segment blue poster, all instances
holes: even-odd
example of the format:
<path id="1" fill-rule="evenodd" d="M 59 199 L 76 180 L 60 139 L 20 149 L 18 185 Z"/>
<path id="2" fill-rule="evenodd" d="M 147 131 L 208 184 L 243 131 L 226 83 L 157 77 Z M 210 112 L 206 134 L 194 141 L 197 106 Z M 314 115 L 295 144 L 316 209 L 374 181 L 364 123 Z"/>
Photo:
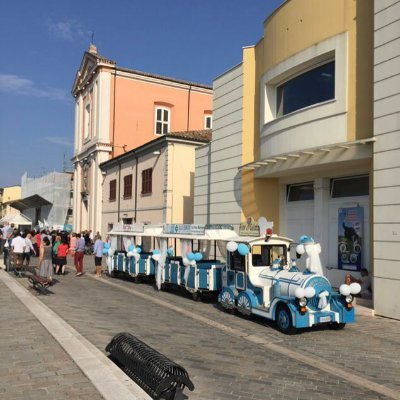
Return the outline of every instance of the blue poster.
<path id="1" fill-rule="evenodd" d="M 338 218 L 338 268 L 343 270 L 360 271 L 362 264 L 362 244 L 364 215 L 364 207 L 356 207 L 340 208 Z"/>

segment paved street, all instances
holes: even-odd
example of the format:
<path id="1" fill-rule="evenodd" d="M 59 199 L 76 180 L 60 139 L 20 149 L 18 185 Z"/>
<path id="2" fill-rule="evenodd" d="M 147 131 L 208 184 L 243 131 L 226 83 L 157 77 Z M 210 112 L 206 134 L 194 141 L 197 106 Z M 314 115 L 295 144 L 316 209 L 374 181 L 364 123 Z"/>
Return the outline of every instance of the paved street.
<path id="1" fill-rule="evenodd" d="M 195 302 L 186 296 L 167 292 L 156 292 L 150 284 L 136 284 L 128 280 L 106 278 L 96 279 L 89 273 L 78 279 L 74 273 L 68 273 L 52 289 L 54 295 L 38 297 L 102 352 L 114 334 L 124 331 L 130 332 L 186 368 L 195 385 L 195 392 L 184 391 L 190 399 L 372 399 L 400 398 L 400 322 L 382 318 L 358 315 L 357 322 L 338 332 L 327 329 L 310 329 L 296 336 L 286 336 L 277 331 L 272 324 L 266 324 L 262 319 L 247 319 L 225 313 L 219 310 L 213 301 Z M 18 331 L 18 322 L 11 318 L 10 307 L 2 300 L 2 320 L 7 321 L 8 329 Z M 2 391 L 6 399 L 20 398 L 16 391 L 3 383 L 3 376 L 7 374 L 14 375 L 8 366 L 1 376 Z M 94 269 L 91 257 L 86 257 L 86 271 Z M 91 385 L 82 381 L 77 389 L 89 391 Z M 35 321 L 28 314 L 22 320 L 34 325 Z M 85 398 L 96 399 L 96 393 L 86 393 Z M 18 279 L 20 283 L 27 286 L 27 279 Z M 20 303 L 18 307 L 26 314 Z M 52 343 L 50 338 L 43 343 Z M 3 353 L 4 342 L 0 351 Z"/>

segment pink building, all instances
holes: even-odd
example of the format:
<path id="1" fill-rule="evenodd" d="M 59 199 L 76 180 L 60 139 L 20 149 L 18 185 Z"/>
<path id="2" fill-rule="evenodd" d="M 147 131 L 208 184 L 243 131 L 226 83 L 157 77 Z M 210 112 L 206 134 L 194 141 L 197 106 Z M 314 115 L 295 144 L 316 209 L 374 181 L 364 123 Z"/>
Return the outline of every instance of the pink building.
<path id="1" fill-rule="evenodd" d="M 101 163 L 155 139 L 169 132 L 202 130 L 212 128 L 212 88 L 209 86 L 118 67 L 115 62 L 99 55 L 95 46 L 91 44 L 84 56 L 76 76 L 72 91 L 75 101 L 75 135 L 73 163 L 75 167 L 73 204 L 74 210 L 73 226 L 76 231 L 90 229 L 95 232 L 101 230 L 102 200 L 102 187 L 104 178 L 99 167 Z"/>

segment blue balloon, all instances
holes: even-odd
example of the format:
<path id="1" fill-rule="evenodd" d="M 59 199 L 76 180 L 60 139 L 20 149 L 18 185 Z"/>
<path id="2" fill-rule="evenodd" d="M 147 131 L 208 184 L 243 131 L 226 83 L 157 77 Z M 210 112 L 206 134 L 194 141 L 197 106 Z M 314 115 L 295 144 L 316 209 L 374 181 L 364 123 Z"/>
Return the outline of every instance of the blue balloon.
<path id="1" fill-rule="evenodd" d="M 237 249 L 240 255 L 244 256 L 248 254 L 249 253 L 249 249 L 247 245 L 243 243 L 241 243 L 238 245 L 238 249 Z"/>
<path id="2" fill-rule="evenodd" d="M 108 250 L 109 249 L 105 248 L 103 250 L 103 255 L 107 255 L 108 254 Z"/>
<path id="3" fill-rule="evenodd" d="M 128 246 L 128 251 L 131 252 L 133 251 L 134 247 L 132 244 Z"/>
<path id="4" fill-rule="evenodd" d="M 107 241 L 105 244 L 104 242 L 104 247 L 105 249 L 109 249 L 110 247 L 110 245 Z"/>
<path id="5" fill-rule="evenodd" d="M 156 249 L 154 249 L 152 253 L 155 254 L 161 254 L 160 250 Z"/>
<path id="6" fill-rule="evenodd" d="M 198 252 L 194 254 L 194 258 L 196 262 L 201 261 L 203 259 L 203 255 L 199 252 Z"/>
<path id="7" fill-rule="evenodd" d="M 167 249 L 167 255 L 169 256 L 173 256 L 174 254 L 173 248 L 171 247 Z"/>
<path id="8" fill-rule="evenodd" d="M 139 255 L 142 251 L 141 247 L 137 246 L 139 247 L 136 247 L 137 252 Z"/>
<path id="9" fill-rule="evenodd" d="M 193 252 L 189 252 L 187 255 L 187 259 L 190 261 L 193 261 L 195 258 L 195 256 Z"/>

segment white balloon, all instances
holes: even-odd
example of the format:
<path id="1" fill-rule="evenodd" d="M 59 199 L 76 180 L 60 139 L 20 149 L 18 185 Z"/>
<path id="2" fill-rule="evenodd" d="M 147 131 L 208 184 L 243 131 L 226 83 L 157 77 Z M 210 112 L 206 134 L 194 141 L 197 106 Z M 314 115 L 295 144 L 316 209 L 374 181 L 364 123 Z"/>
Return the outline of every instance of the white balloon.
<path id="1" fill-rule="evenodd" d="M 128 253 L 127 251 L 127 255 L 128 257 L 132 257 L 133 255 L 133 253 L 129 251 Z"/>
<path id="2" fill-rule="evenodd" d="M 113 256 L 115 252 L 115 249 L 111 248 L 109 248 L 108 253 L 110 256 Z"/>
<path id="3" fill-rule="evenodd" d="M 295 296 L 298 298 L 303 298 L 305 295 L 305 290 L 303 288 L 299 287 L 297 288 L 296 288 L 295 292 Z"/>
<path id="4" fill-rule="evenodd" d="M 182 261 L 185 266 L 189 265 L 189 260 L 187 258 L 183 258 Z"/>
<path id="5" fill-rule="evenodd" d="M 238 246 L 238 245 L 235 241 L 231 241 L 227 243 L 227 249 L 229 252 L 233 252 L 237 250 Z"/>
<path id="6" fill-rule="evenodd" d="M 137 253 L 137 249 L 135 246 L 134 249 L 133 248 L 132 253 Z"/>
<path id="7" fill-rule="evenodd" d="M 133 254 L 134 257 L 136 261 L 139 261 L 140 259 L 140 254 L 138 254 L 137 252 Z"/>
<path id="8" fill-rule="evenodd" d="M 342 284 L 339 288 L 339 292 L 344 296 L 346 296 L 350 295 L 351 291 L 351 290 L 350 286 L 346 284 Z"/>
<path id="9" fill-rule="evenodd" d="M 160 254 L 153 254 L 152 256 L 153 260 L 158 261 L 159 261 L 159 260 L 161 256 Z"/>
<path id="10" fill-rule="evenodd" d="M 354 282 L 350 284 L 350 293 L 353 295 L 355 295 L 361 292 L 361 285 L 359 283 L 355 282 Z"/>
<path id="11" fill-rule="evenodd" d="M 261 217 L 258 219 L 258 223 L 260 231 L 261 236 L 265 235 L 266 234 L 266 230 L 268 225 L 268 222 L 266 218 L 265 217 Z"/>
<path id="12" fill-rule="evenodd" d="M 188 263 L 192 266 L 195 266 L 196 264 L 196 260 L 192 260 Z"/>
<path id="13" fill-rule="evenodd" d="M 314 297 L 316 293 L 315 289 L 312 287 L 307 287 L 305 290 L 305 297 L 310 298 Z"/>
<path id="14" fill-rule="evenodd" d="M 296 253 L 301 255 L 305 253 L 305 250 L 304 245 L 300 244 L 298 245 L 297 245 L 296 249 Z"/>

